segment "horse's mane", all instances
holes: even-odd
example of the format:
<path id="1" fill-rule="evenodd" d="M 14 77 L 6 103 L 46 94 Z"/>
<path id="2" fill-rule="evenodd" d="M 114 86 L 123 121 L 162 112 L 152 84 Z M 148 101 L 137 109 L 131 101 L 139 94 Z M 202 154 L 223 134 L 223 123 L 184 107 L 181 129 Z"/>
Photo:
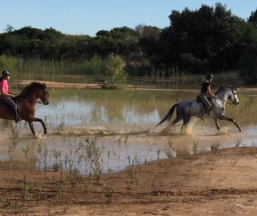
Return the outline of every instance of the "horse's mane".
<path id="1" fill-rule="evenodd" d="M 216 95 L 220 93 L 220 91 L 225 90 L 223 89 L 229 88 L 233 89 L 233 87 L 231 86 L 226 86 L 222 85 L 214 94 Z"/>
<path id="2" fill-rule="evenodd" d="M 23 95 L 27 93 L 25 92 L 29 92 L 28 91 L 36 86 L 40 86 L 44 88 L 42 89 L 46 89 L 46 84 L 44 83 L 36 82 L 32 82 L 32 83 L 26 86 L 21 92 L 19 96 L 21 97 L 25 96 Z"/>

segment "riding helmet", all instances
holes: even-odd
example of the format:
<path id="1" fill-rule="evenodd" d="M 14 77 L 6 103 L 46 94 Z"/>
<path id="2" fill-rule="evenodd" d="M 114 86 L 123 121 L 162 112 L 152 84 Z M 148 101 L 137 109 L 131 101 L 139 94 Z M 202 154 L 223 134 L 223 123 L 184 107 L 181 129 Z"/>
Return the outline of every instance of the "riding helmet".
<path id="1" fill-rule="evenodd" d="M 11 76 L 11 74 L 6 70 L 5 69 L 2 73 L 3 76 Z"/>
<path id="2" fill-rule="evenodd" d="M 213 79 L 213 74 L 209 73 L 206 74 L 206 79 L 208 80 Z"/>

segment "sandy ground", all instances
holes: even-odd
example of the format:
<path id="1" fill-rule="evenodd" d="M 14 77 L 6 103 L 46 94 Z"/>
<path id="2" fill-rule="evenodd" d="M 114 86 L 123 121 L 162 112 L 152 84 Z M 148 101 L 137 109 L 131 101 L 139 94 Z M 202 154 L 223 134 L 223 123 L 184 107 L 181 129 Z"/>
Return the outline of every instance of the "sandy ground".
<path id="1" fill-rule="evenodd" d="M 55 82 L 49 81 L 35 80 L 21 80 L 18 82 L 13 83 L 12 89 L 14 87 L 23 88 L 29 84 L 34 81 L 39 82 L 45 83 L 46 84 L 48 88 L 53 89 L 89 89 L 87 90 L 101 89 L 101 84 L 95 83 L 90 84 L 80 83 L 75 83 Z M 133 89 L 137 88 L 142 89 L 146 88 L 147 89 L 159 89 L 160 87 L 153 85 L 146 85 L 148 86 L 140 85 L 136 86 L 132 85 L 127 85 L 123 88 L 126 89 Z M 240 92 L 251 92 L 255 93 L 257 90 L 257 88 L 244 86 L 246 87 L 242 88 L 237 88 L 237 91 Z M 197 92 L 200 90 L 196 89 L 169 89 L 175 91 L 181 91 L 190 92 L 194 91 Z"/>
<path id="2" fill-rule="evenodd" d="M 95 176 L 88 177 L 75 176 L 68 173 L 56 172 L 49 170 L 45 172 L 33 170 L 33 164 L 29 169 L 25 162 L 0 162 L 1 175 L 0 180 L 0 212 L 4 215 L 99 215 L 125 215 L 129 216 L 144 215 L 171 215 L 182 216 L 237 215 L 256 215 L 257 209 L 257 171 L 257 148 L 249 147 L 221 150 L 213 153 L 161 160 L 143 165 L 134 165 L 119 173 L 112 173 L 101 175 L 98 183 Z"/>
<path id="3" fill-rule="evenodd" d="M 19 82 L 15 82 L 13 83 L 13 87 L 23 88 L 28 85 L 32 82 L 34 81 L 39 82 L 45 83 L 47 86 L 47 88 L 53 89 L 51 88 L 58 89 L 89 89 L 87 90 L 101 89 L 101 85 L 97 83 L 88 84 L 82 83 L 75 83 L 57 82 L 48 81 L 36 80 L 20 80 Z M 126 88 L 129 89 L 134 88 L 134 86 L 132 85 L 127 85 Z M 152 88 L 155 88 L 153 85 Z"/>
<path id="4" fill-rule="evenodd" d="M 102 87 L 98 84 L 93 84 L 75 83 L 57 82 L 48 81 L 36 80 L 21 80 L 18 82 L 14 82 L 13 84 L 14 88 L 15 86 L 19 88 L 23 88 L 28 85 L 32 82 L 34 81 L 44 83 L 46 84 L 48 88 L 54 88 L 58 89 L 63 88 L 63 89 L 67 88 L 68 89 L 72 88 L 85 89 L 99 89 Z"/>

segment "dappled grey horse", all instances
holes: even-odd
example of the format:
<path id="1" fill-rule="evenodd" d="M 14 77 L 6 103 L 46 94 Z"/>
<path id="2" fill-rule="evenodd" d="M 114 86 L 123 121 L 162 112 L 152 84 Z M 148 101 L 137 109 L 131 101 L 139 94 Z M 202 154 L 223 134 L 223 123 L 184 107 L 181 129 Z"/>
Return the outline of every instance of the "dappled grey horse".
<path id="1" fill-rule="evenodd" d="M 204 107 L 203 103 L 197 100 L 192 99 L 188 99 L 180 102 L 172 106 L 168 113 L 166 115 L 156 126 L 158 126 L 165 122 L 169 122 L 171 127 L 172 126 L 173 126 L 181 120 L 183 120 L 183 124 L 181 128 L 183 131 L 183 129 L 189 122 L 192 116 L 200 117 L 203 121 L 204 120 L 202 116 L 202 115 L 204 111 Z M 212 109 L 209 116 L 206 117 L 209 118 L 213 118 L 215 121 L 216 127 L 219 131 L 220 130 L 220 126 L 218 120 L 223 120 L 233 122 L 237 128 L 241 131 L 242 131 L 241 127 L 231 118 L 225 116 L 225 106 L 227 102 L 227 99 L 231 101 L 233 105 L 237 105 L 239 104 L 239 100 L 237 96 L 236 90 L 232 87 L 226 86 L 221 86 L 217 91 L 217 92 L 214 94 L 218 96 L 218 98 L 212 98 Z M 171 122 L 171 118 L 176 107 L 177 114 L 176 118 Z"/>

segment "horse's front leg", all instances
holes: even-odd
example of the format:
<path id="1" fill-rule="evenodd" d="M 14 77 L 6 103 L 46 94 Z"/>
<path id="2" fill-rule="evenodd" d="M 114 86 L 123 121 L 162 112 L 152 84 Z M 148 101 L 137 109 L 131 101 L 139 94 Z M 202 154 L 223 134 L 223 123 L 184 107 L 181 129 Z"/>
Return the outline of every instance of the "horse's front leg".
<path id="1" fill-rule="evenodd" d="M 217 118 L 221 120 L 229 121 L 235 124 L 235 126 L 240 130 L 238 131 L 242 132 L 242 128 L 231 118 L 225 116 L 221 116 Z"/>
<path id="2" fill-rule="evenodd" d="M 219 122 L 217 118 L 214 119 L 217 130 L 220 130 L 220 127 Z"/>
<path id="3" fill-rule="evenodd" d="M 28 122 L 30 128 L 33 135 L 35 136 L 35 131 L 33 122 Z"/>
<path id="4" fill-rule="evenodd" d="M 47 132 L 47 129 L 45 125 L 45 124 L 42 119 L 36 118 L 34 116 L 33 121 L 36 122 L 40 122 L 42 125 L 44 129 L 44 133 L 46 136 Z"/>

